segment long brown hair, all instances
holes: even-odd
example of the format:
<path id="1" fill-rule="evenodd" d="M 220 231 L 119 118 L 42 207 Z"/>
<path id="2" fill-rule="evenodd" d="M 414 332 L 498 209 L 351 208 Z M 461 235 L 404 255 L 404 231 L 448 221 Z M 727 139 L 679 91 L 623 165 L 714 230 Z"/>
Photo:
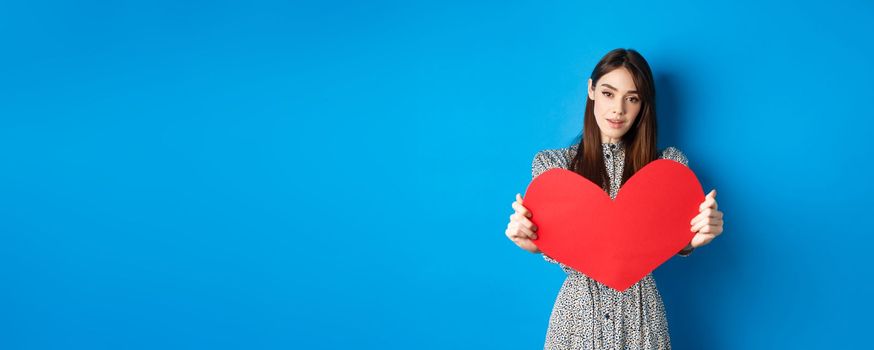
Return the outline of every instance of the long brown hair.
<path id="1" fill-rule="evenodd" d="M 629 71 L 633 78 L 641 103 L 641 108 L 634 124 L 622 138 L 625 148 L 625 162 L 623 174 L 620 184 L 624 184 L 632 175 L 656 158 L 657 130 L 655 100 L 655 88 L 652 73 L 646 60 L 635 50 L 618 48 L 609 52 L 598 62 L 590 76 L 594 88 L 602 76 L 616 69 L 623 67 Z M 605 190 L 609 190 L 609 182 L 603 157 L 600 132 L 594 113 L 594 101 L 588 98 L 588 93 L 584 119 L 583 136 L 580 141 L 576 154 L 569 165 L 569 169 L 585 177 L 596 184 L 600 184 Z"/>

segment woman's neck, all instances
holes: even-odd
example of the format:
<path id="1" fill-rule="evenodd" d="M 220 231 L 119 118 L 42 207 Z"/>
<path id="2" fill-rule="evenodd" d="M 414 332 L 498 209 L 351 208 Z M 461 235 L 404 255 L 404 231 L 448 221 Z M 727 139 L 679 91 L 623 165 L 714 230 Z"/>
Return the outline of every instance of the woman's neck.
<path id="1" fill-rule="evenodd" d="M 601 135 L 601 142 L 604 143 L 619 143 L 621 140 L 621 138 L 613 138 L 603 135 Z"/>

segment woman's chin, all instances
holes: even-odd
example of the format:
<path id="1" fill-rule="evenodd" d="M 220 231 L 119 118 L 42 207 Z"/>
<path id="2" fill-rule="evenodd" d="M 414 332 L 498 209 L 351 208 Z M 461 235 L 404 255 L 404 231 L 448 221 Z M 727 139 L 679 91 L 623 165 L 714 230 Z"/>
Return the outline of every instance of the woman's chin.
<path id="1" fill-rule="evenodd" d="M 612 131 L 608 133 L 603 133 L 602 131 L 602 135 L 603 135 L 610 139 L 615 140 L 621 139 L 624 136 L 625 132 L 620 132 Z"/>

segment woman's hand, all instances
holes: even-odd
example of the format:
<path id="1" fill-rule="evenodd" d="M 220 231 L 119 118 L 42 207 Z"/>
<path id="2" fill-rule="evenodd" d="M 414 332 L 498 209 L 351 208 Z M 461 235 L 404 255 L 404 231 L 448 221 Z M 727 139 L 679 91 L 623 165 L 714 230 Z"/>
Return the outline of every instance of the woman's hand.
<path id="1" fill-rule="evenodd" d="M 708 244 L 723 232 L 723 213 L 717 209 L 717 203 L 715 199 L 716 191 L 714 188 L 705 198 L 705 200 L 700 204 L 699 209 L 700 213 L 690 222 L 691 226 L 691 231 L 696 233 L 687 247 L 696 248 Z"/>
<path id="2" fill-rule="evenodd" d="M 515 212 L 510 215 L 510 220 L 505 233 L 508 238 L 512 240 L 515 244 L 523 249 L 532 253 L 540 253 L 539 249 L 531 240 L 537 238 L 536 232 L 537 228 L 529 219 L 532 215 L 530 211 L 522 205 L 522 197 L 517 192 L 516 197 L 516 201 L 511 204 Z"/>

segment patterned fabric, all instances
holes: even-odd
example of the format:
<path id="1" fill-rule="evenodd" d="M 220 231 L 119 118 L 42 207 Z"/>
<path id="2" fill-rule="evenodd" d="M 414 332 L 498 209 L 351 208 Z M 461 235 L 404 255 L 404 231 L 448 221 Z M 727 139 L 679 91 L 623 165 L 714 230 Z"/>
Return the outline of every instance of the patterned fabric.
<path id="1" fill-rule="evenodd" d="M 623 292 L 618 292 L 543 254 L 545 260 L 559 265 L 567 275 L 557 297 L 551 313 L 544 346 L 544 350 L 595 349 L 671 349 L 670 340 L 663 302 L 651 273 Z M 602 143 L 603 154 L 610 183 L 609 198 L 614 199 L 619 190 L 625 159 L 625 145 L 623 141 L 615 143 Z M 532 178 L 551 168 L 568 168 L 579 146 L 574 145 L 566 148 L 542 150 L 535 155 L 532 165 Z M 688 162 L 684 154 L 674 147 L 668 147 L 660 152 L 659 158 L 674 160 L 688 166 Z"/>

